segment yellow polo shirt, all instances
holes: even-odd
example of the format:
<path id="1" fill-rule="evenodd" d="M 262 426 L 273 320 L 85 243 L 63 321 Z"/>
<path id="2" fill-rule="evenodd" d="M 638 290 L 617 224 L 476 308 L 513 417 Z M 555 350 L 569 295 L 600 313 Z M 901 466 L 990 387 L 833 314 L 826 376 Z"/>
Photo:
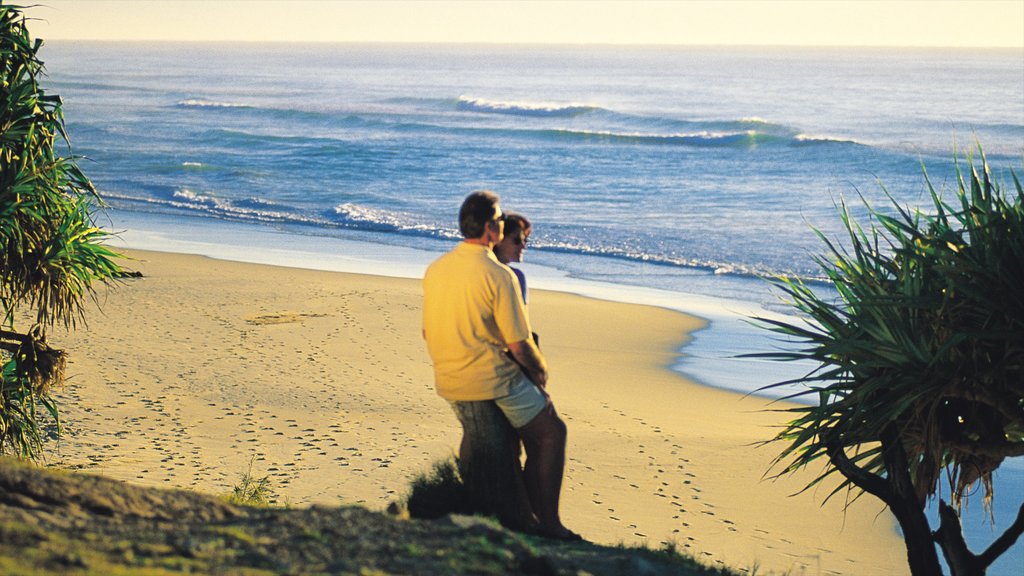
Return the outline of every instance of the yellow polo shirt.
<path id="1" fill-rule="evenodd" d="M 428 351 L 433 361 L 436 389 L 439 395 L 450 401 L 470 401 L 494 399 L 508 394 L 510 386 L 521 377 L 520 367 L 506 356 L 507 344 L 531 339 L 531 331 L 517 280 L 510 268 L 500 263 L 487 246 L 461 242 L 455 248 L 432 263 L 428 268 L 424 277 L 423 329 Z"/>

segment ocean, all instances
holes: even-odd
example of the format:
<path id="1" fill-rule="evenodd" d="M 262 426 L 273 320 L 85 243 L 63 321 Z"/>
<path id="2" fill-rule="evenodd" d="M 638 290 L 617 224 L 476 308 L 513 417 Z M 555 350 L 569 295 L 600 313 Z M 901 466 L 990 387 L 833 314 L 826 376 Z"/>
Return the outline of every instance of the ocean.
<path id="1" fill-rule="evenodd" d="M 747 392 L 806 371 L 805 367 L 734 358 L 739 354 L 785 347 L 747 320 L 788 312 L 763 276 L 798 275 L 828 293 L 811 258 L 824 250 L 815 228 L 833 239 L 843 236 L 836 205 L 845 202 L 862 218 L 864 201 L 885 208 L 888 194 L 904 206 L 927 206 L 930 201 L 922 170 L 940 190 L 955 187 L 955 152 L 971 153 L 981 144 L 997 178 L 1009 183 L 1008 169 L 1021 170 L 1024 153 L 1024 52 L 1017 50 L 379 45 L 51 42 L 40 53 L 48 68 L 47 90 L 62 95 L 74 153 L 108 205 L 99 222 L 119 233 L 115 245 L 206 254 L 234 259 L 415 277 L 457 239 L 456 211 L 465 194 L 486 187 L 501 194 L 503 209 L 525 213 L 535 225 L 523 266 L 532 286 L 663 306 L 705 317 L 710 327 L 696 333 L 674 368 L 701 383 Z M 1024 466 L 1016 459 L 1000 470 L 995 525 L 1007 526 L 1024 495 Z M 1024 564 L 1023 543 L 989 573 Z M 992 540 L 987 526 L 978 533 L 979 543 Z"/>

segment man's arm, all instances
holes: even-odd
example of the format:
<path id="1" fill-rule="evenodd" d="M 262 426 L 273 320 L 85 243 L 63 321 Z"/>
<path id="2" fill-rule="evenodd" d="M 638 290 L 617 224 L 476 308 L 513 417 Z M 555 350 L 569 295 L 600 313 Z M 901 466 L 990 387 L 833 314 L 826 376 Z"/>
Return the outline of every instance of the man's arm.
<path id="1" fill-rule="evenodd" d="M 531 381 L 539 387 L 545 388 L 548 378 L 548 371 L 546 363 L 540 351 L 535 344 L 532 338 L 526 340 L 509 344 L 509 350 L 514 359 L 520 366 Z"/>

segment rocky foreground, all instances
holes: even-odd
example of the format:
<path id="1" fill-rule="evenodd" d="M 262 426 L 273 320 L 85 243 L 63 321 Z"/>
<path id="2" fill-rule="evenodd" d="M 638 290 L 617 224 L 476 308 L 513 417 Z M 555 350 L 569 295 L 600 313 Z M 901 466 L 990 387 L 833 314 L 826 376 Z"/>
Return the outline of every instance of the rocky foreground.
<path id="1" fill-rule="evenodd" d="M 173 574 L 178 573 L 240 575 L 285 574 L 348 574 L 371 575 L 399 574 L 648 575 L 692 575 L 725 574 L 670 552 L 598 546 L 586 543 L 561 543 L 515 534 L 484 518 L 451 515 L 438 521 L 409 520 L 356 507 L 264 508 L 232 505 L 222 498 L 185 491 L 144 488 L 96 476 L 48 470 L 11 459 L 0 459 L 0 573 L 8 575 L 49 574 Z"/>

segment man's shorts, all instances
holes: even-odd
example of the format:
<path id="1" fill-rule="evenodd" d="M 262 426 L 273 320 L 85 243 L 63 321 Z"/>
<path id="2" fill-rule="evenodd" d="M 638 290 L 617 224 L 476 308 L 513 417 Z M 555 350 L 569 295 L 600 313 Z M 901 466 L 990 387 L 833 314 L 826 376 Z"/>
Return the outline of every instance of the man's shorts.
<path id="1" fill-rule="evenodd" d="M 515 383 L 511 384 L 509 395 L 494 399 L 495 404 L 499 407 L 514 428 L 522 428 L 535 418 L 547 405 L 549 401 L 546 395 L 541 392 L 539 388 L 524 376 Z M 454 410 L 457 401 L 451 403 Z"/>

